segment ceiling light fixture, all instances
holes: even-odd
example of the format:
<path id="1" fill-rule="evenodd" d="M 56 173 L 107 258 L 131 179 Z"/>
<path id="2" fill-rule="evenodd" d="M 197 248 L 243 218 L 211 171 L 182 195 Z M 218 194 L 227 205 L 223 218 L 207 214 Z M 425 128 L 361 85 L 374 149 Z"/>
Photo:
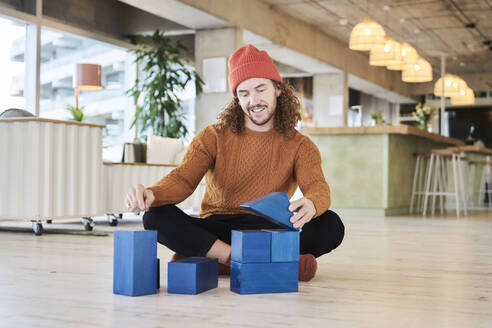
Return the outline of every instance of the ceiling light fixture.
<path id="1" fill-rule="evenodd" d="M 421 57 L 420 56 L 416 64 L 404 69 L 402 72 L 402 79 L 404 82 L 413 83 L 427 82 L 432 81 L 433 76 L 432 73 L 432 68 L 429 62 Z"/>
<path id="2" fill-rule="evenodd" d="M 349 43 L 349 48 L 353 50 L 362 51 L 369 51 L 376 46 L 384 43 L 385 32 L 382 26 L 374 20 L 368 17 L 354 27 L 351 32 Z"/>

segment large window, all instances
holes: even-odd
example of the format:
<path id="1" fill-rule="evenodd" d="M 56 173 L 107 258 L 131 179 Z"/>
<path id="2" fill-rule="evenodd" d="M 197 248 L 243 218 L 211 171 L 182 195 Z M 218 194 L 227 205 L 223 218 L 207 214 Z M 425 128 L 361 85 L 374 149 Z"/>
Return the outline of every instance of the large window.
<path id="1" fill-rule="evenodd" d="M 25 104 L 24 91 L 25 87 L 24 82 L 25 66 L 24 61 L 26 28 L 26 24 L 0 17 L 0 45 L 1 43 L 0 52 L 0 112 L 10 108 L 14 108 L 25 109 Z"/>
<path id="2" fill-rule="evenodd" d="M 66 107 L 75 105 L 75 92 L 73 84 L 76 63 L 87 63 L 101 65 L 102 70 L 101 79 L 103 89 L 92 91 L 81 91 L 79 98 L 79 106 L 83 107 L 84 117 L 84 122 L 96 123 L 105 125 L 103 155 L 104 160 L 113 161 L 121 161 L 122 147 L 128 132 L 128 127 L 125 123 L 125 109 L 131 108 L 130 98 L 125 95 L 125 68 L 132 65 L 127 50 L 92 40 L 48 29 L 42 27 L 41 36 L 40 103 L 40 116 L 49 118 L 62 119 L 71 119 L 71 114 Z"/>

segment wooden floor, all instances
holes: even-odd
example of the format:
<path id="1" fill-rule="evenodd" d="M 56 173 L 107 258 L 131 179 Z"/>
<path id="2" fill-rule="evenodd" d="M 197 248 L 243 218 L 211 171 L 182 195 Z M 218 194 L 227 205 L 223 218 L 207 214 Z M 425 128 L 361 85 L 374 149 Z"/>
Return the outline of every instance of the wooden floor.
<path id="1" fill-rule="evenodd" d="M 132 298 L 112 294 L 112 235 L 96 236 L 50 234 L 36 237 L 30 233 L 0 232 L 0 327 L 270 327 L 492 327 L 492 212 L 473 213 L 466 218 L 446 217 L 427 219 L 417 217 L 392 217 L 388 218 L 344 217 L 346 237 L 339 249 L 319 259 L 319 270 L 315 279 L 307 283 L 300 283 L 299 293 L 239 296 L 229 291 L 229 278 L 220 278 L 218 288 L 196 296 L 168 295 L 166 291 L 166 263 L 171 253 L 160 245 L 158 251 L 161 262 L 161 291 L 156 295 Z M 135 223 L 120 225 L 126 229 L 137 227 Z M 96 231 L 109 230 L 101 225 L 96 227 Z"/>

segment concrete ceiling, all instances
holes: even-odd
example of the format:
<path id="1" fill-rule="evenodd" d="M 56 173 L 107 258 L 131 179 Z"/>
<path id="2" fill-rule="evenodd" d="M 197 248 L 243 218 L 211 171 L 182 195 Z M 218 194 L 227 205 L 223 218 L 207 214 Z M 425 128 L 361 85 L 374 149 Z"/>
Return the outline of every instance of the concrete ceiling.
<path id="1" fill-rule="evenodd" d="M 361 0 L 263 0 L 271 5 L 272 9 L 281 11 L 315 26 L 327 34 L 347 44 L 353 27 L 368 15 L 383 25 L 385 31 L 399 41 L 405 40 L 414 46 L 423 57 L 430 61 L 435 72 L 440 72 L 440 56 L 444 53 L 447 57 L 447 71 L 462 74 L 492 72 L 492 45 L 484 45 L 484 41 L 492 39 L 492 0 Z M 474 23 L 476 28 L 466 28 L 467 23 Z M 383 6 L 388 6 L 389 10 L 385 11 Z"/>
<path id="2" fill-rule="evenodd" d="M 337 59 L 343 56 L 349 64 L 349 85 L 369 93 L 393 99 L 397 102 L 410 99 L 405 95 L 420 93 L 431 93 L 433 89 L 433 82 L 413 85 L 408 89 L 405 83 L 394 81 L 401 78 L 395 72 L 384 75 L 384 69 L 375 69 L 368 64 L 368 53 L 355 52 L 348 50 L 348 41 L 352 28 L 366 16 L 370 16 L 383 25 L 387 33 L 399 40 L 404 40 L 415 46 L 421 55 L 432 63 L 436 80 L 440 72 L 440 63 L 441 53 L 446 55 L 446 71 L 467 76 L 469 84 L 476 90 L 492 88 L 492 52 L 484 41 L 492 39 L 492 0 L 294 0 L 268 0 L 254 1 L 245 7 L 243 0 L 199 0 L 119 0 L 190 28 L 188 33 L 198 29 L 236 26 L 248 28 L 244 20 L 255 13 L 258 17 L 279 19 L 274 13 L 280 13 L 286 17 L 293 17 L 304 26 L 294 22 L 290 25 L 305 29 L 309 26 L 313 28 L 310 33 L 316 30 L 330 38 L 329 45 L 324 46 L 328 53 L 312 47 L 305 50 L 298 47 L 297 51 L 288 46 L 288 42 L 273 42 L 266 38 L 250 32 L 245 29 L 243 35 L 243 43 L 251 43 L 268 51 L 277 62 L 285 64 L 286 72 L 290 66 L 295 67 L 290 76 L 340 71 L 344 64 Z M 237 12 L 250 7 L 251 11 L 245 16 Z M 227 3 L 236 4 L 224 10 L 219 8 Z M 285 32 L 288 26 L 279 26 L 279 32 Z M 472 22 L 476 28 L 468 29 L 465 25 Z M 343 52 L 334 57 L 329 52 Z M 383 6 L 389 6 L 389 11 L 383 10 Z M 383 90 L 394 94 L 389 97 Z M 312 56 L 317 50 L 320 56 Z M 266 4 L 263 9 L 260 3 Z M 332 61 L 322 61 L 327 58 Z"/>

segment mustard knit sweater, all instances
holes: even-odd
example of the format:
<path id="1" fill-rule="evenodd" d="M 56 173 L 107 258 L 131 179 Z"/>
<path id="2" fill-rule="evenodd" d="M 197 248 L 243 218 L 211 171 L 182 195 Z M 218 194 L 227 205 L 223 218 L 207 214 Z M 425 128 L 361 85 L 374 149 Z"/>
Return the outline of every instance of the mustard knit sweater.
<path id="1" fill-rule="evenodd" d="M 286 192 L 290 198 L 294 193 L 298 184 L 305 197 L 314 202 L 317 217 L 322 214 L 330 207 L 330 189 L 323 175 L 319 150 L 309 138 L 296 131 L 293 137 L 287 139 L 274 129 L 267 132 L 258 132 L 245 128 L 241 134 L 237 135 L 228 128 L 220 129 L 215 125 L 208 125 L 192 141 L 187 152 L 179 166 L 148 189 L 152 190 L 155 196 L 152 207 L 180 203 L 192 194 L 204 175 L 206 179 L 206 190 L 201 206 L 200 217 L 206 217 L 213 214 L 228 214 L 249 213 L 238 205 L 272 192 Z"/>

